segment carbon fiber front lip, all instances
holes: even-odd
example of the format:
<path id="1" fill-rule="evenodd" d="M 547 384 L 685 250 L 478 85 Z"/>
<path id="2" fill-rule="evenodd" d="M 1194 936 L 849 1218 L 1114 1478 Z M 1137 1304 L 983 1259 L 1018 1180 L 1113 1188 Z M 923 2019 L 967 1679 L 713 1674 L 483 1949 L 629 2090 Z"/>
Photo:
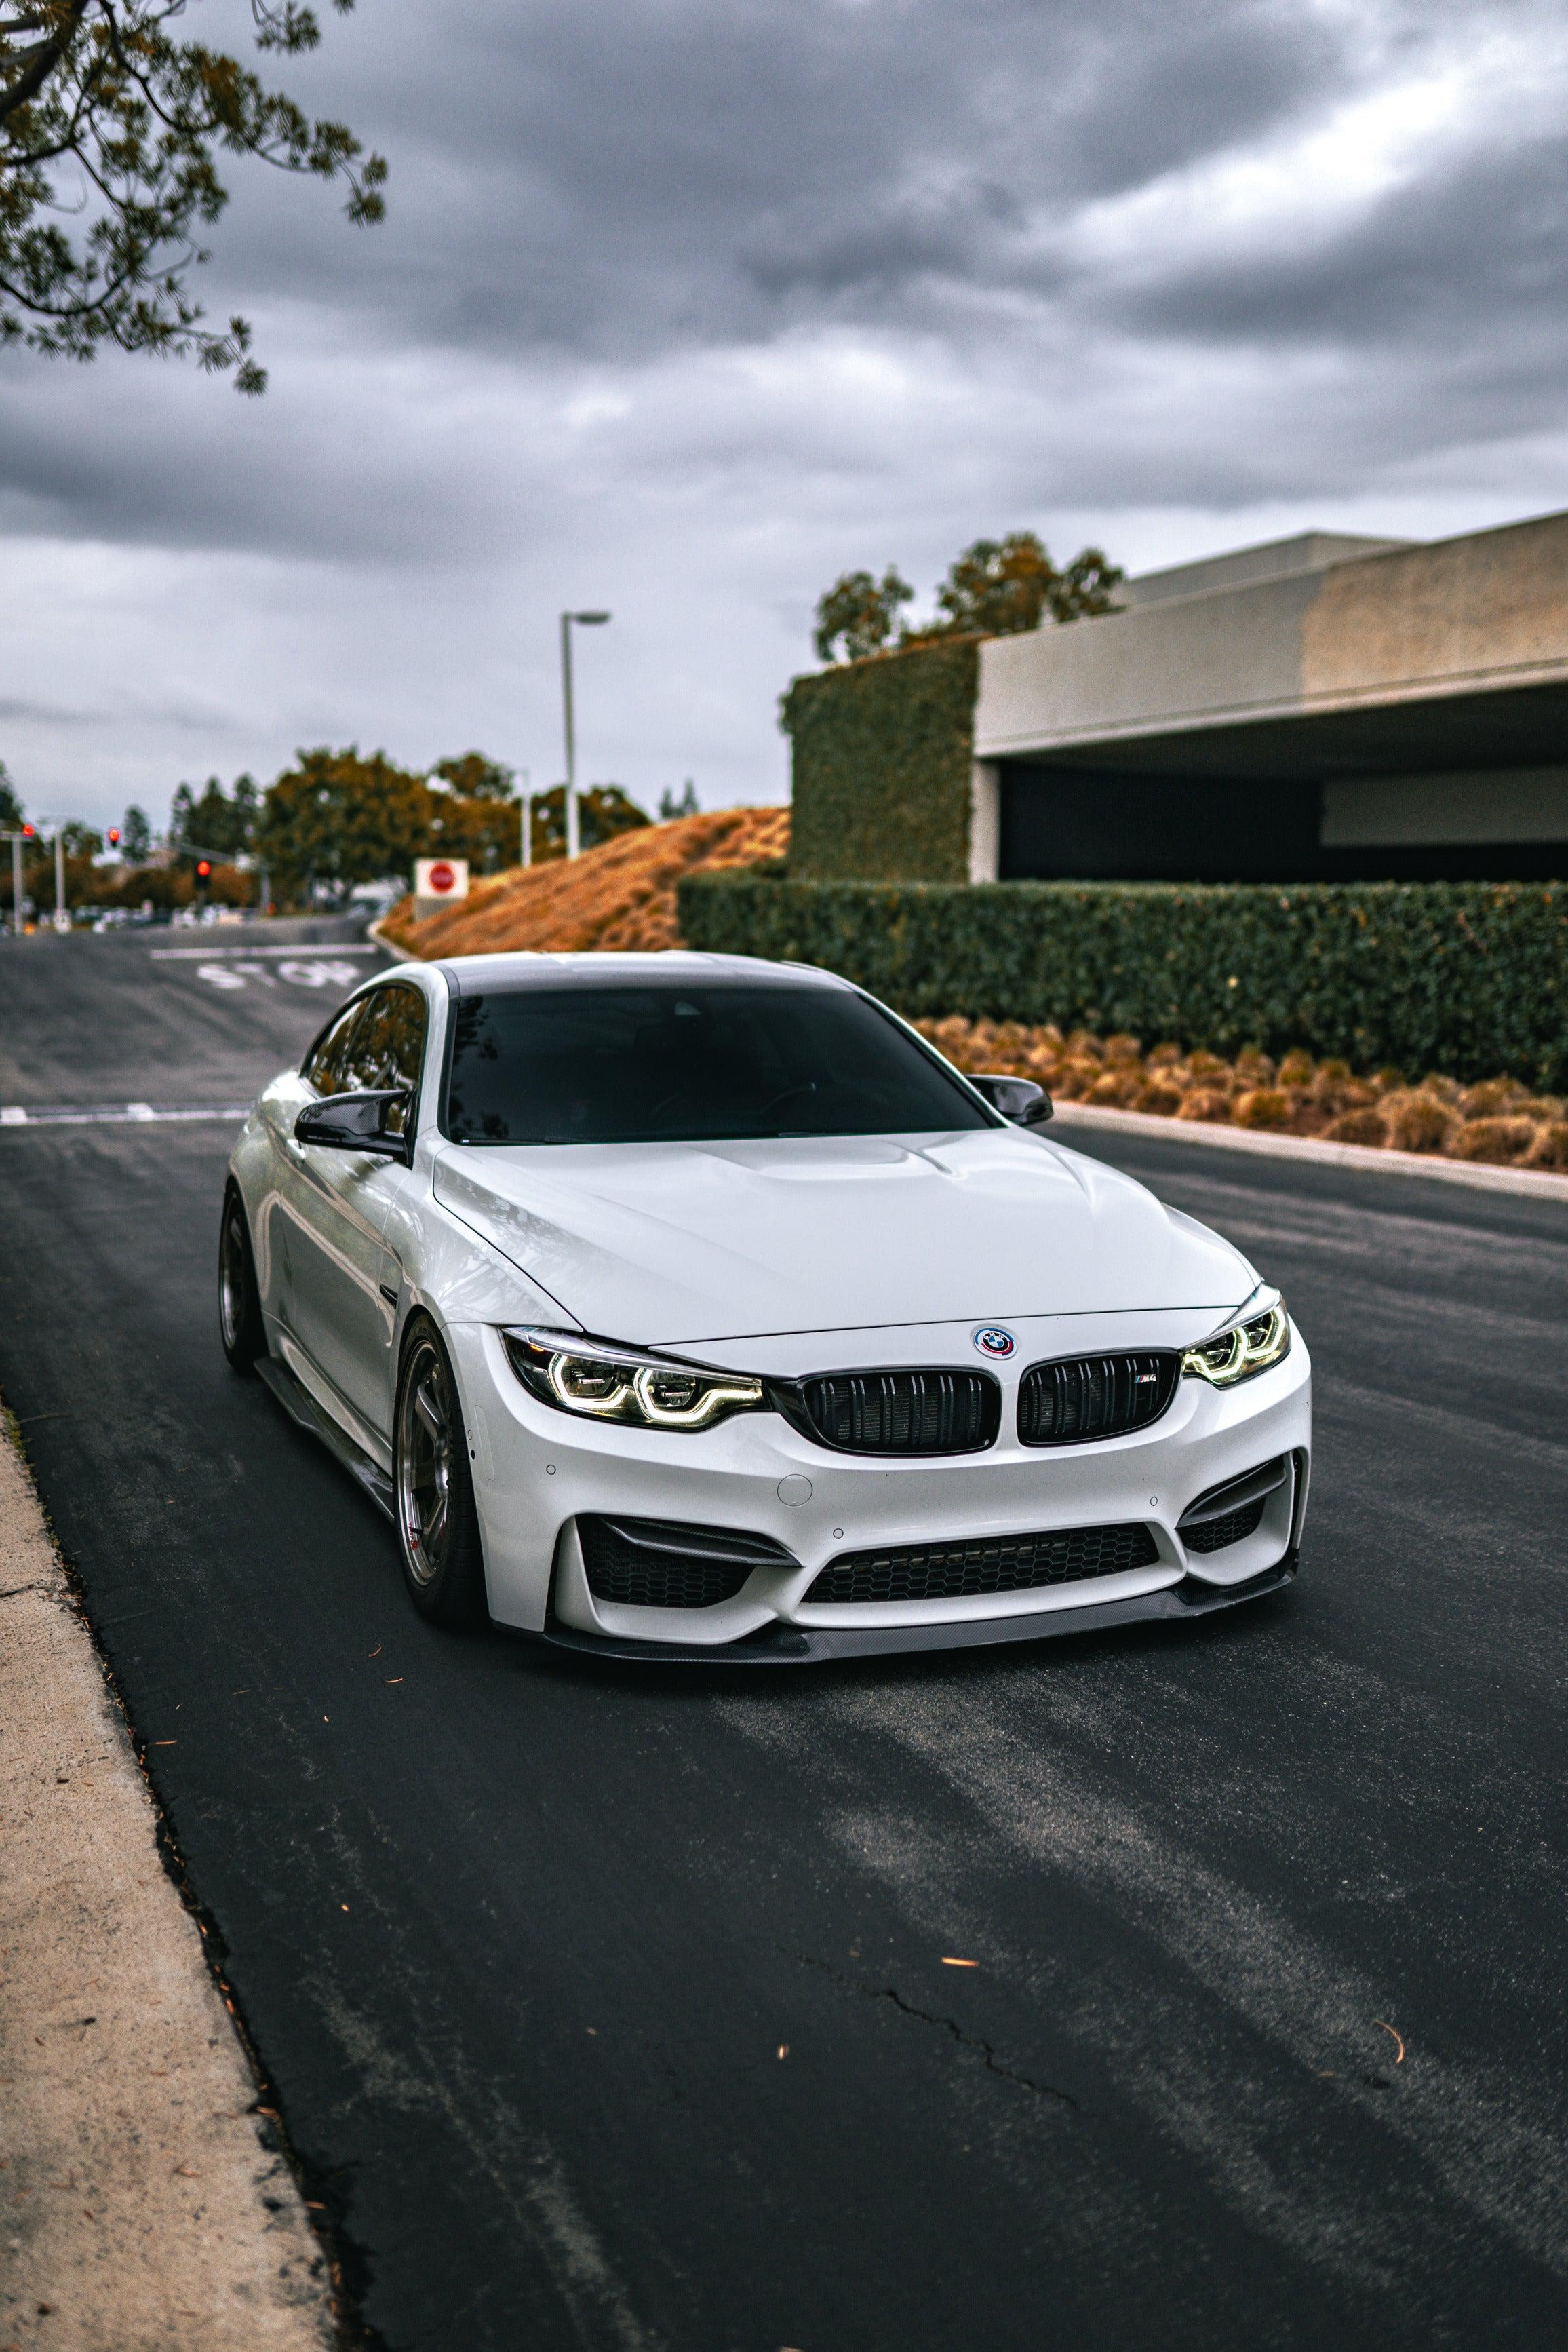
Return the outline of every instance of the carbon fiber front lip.
<path id="1" fill-rule="evenodd" d="M 808 1664 L 866 1655 L 1024 1643 L 1073 1634 L 1108 1631 L 1138 1622 L 1188 1621 L 1281 1591 L 1294 1580 L 1297 1563 L 1293 1553 L 1275 1567 L 1237 1587 L 1217 1589 L 1190 1577 L 1178 1585 L 1126 1600 L 1043 1612 L 1036 1618 L 1013 1617 L 943 1624 L 836 1631 L 778 1626 L 763 1636 L 712 1646 L 643 1642 L 580 1633 L 551 1621 L 543 1630 L 543 1640 L 564 1650 L 630 1663 L 716 1666 L 784 1666 Z"/>

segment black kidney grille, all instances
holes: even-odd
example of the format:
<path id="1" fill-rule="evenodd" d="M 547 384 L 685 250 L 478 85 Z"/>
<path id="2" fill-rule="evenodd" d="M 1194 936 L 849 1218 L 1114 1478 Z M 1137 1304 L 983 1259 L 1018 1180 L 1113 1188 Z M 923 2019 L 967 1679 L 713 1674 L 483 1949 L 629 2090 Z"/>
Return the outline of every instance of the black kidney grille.
<path id="1" fill-rule="evenodd" d="M 841 1556 L 819 1574 L 805 1597 L 810 1602 L 894 1602 L 1033 1590 L 1097 1578 L 1155 1564 L 1159 1553 L 1148 1527 L 1134 1524 L 1028 1534 L 946 1544 L 877 1549 Z"/>
<path id="2" fill-rule="evenodd" d="M 1264 1495 L 1222 1517 L 1210 1519 L 1181 1531 L 1183 1542 L 1188 1553 L 1209 1554 L 1245 1539 L 1255 1532 L 1260 1523 L 1269 1498 Z"/>
<path id="3" fill-rule="evenodd" d="M 1170 1404 L 1179 1376 L 1179 1356 L 1176 1351 L 1161 1350 L 1061 1360 L 1030 1368 L 1020 1381 L 1018 1407 L 1018 1437 L 1025 1445 L 1051 1445 L 1086 1442 L 1142 1430 L 1156 1421 Z"/>
<path id="4" fill-rule="evenodd" d="M 756 1567 L 798 1567 L 793 1556 L 771 1539 L 734 1531 L 640 1519 L 616 1520 L 585 1516 L 577 1523 L 590 1591 L 598 1599 L 621 1605 L 692 1609 L 708 1607 L 736 1597 Z"/>
<path id="5" fill-rule="evenodd" d="M 963 1370 L 903 1370 L 820 1376 L 779 1389 L 778 1399 L 795 1426 L 824 1445 L 841 1451 L 873 1454 L 931 1454 L 983 1450 L 995 1441 L 1000 1420 L 1000 1390 L 995 1380 L 984 1372 Z"/>

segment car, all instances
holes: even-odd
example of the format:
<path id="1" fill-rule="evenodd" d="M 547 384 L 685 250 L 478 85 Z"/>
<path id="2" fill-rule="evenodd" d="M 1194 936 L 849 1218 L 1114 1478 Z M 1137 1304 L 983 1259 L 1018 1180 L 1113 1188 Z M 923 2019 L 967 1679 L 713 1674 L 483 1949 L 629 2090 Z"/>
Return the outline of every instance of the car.
<path id="1" fill-rule="evenodd" d="M 1179 1622 L 1281 1590 L 1295 1576 L 1311 1470 L 1311 1361 L 1281 1297 L 1233 1245 L 1126 1176 L 1055 1140 L 1044 1090 L 1017 1076 L 966 1076 L 865 990 L 821 969 L 674 950 L 657 954 L 494 954 L 401 965 L 369 978 L 252 1108 L 231 1159 L 220 1230 L 219 1328 L 230 1366 L 259 1374 L 297 1421 L 325 1441 L 392 1522 L 413 1605 L 445 1624 L 488 1621 L 571 1648 L 636 1660 L 790 1664 L 875 1652 L 1009 1643 L 1151 1620 Z"/>

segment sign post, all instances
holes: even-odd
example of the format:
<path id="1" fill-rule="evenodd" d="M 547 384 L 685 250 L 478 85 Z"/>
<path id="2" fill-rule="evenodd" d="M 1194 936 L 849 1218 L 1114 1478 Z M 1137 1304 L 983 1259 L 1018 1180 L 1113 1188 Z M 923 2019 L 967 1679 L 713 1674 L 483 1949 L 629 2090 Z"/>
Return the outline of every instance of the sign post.
<path id="1" fill-rule="evenodd" d="M 414 869 L 415 920 L 423 920 L 444 907 L 466 898 L 469 891 L 469 867 L 466 859 L 438 857 L 416 860 Z"/>

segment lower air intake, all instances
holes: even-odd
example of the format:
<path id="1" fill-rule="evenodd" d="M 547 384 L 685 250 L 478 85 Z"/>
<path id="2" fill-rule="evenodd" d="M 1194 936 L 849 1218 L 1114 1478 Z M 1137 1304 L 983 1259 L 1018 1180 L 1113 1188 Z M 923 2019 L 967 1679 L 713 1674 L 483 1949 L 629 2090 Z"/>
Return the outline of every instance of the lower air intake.
<path id="1" fill-rule="evenodd" d="M 1183 1531 L 1183 1541 L 1188 1553 L 1211 1554 L 1242 1540 L 1255 1533 L 1263 1517 L 1267 1497 L 1260 1497 L 1242 1507 Z"/>
<path id="2" fill-rule="evenodd" d="M 589 1589 L 596 1599 L 619 1605 L 653 1608 L 702 1609 L 734 1599 L 758 1567 L 793 1569 L 799 1565 L 790 1553 L 768 1538 L 737 1531 L 649 1520 L 584 1517 L 577 1523 Z"/>
<path id="3" fill-rule="evenodd" d="M 804 1597 L 811 1603 L 900 1602 L 1034 1590 L 1099 1578 L 1156 1564 L 1159 1555 L 1149 1528 L 1136 1524 L 1051 1531 L 946 1544 L 877 1549 L 841 1556 L 821 1572 Z"/>
<path id="4" fill-rule="evenodd" d="M 1018 1406 L 1018 1434 L 1022 1444 L 1039 1446 L 1090 1442 L 1143 1430 L 1161 1417 L 1172 1400 L 1179 1375 L 1179 1356 L 1173 1350 L 1155 1350 L 1062 1360 L 1032 1367 L 1020 1381 Z"/>

